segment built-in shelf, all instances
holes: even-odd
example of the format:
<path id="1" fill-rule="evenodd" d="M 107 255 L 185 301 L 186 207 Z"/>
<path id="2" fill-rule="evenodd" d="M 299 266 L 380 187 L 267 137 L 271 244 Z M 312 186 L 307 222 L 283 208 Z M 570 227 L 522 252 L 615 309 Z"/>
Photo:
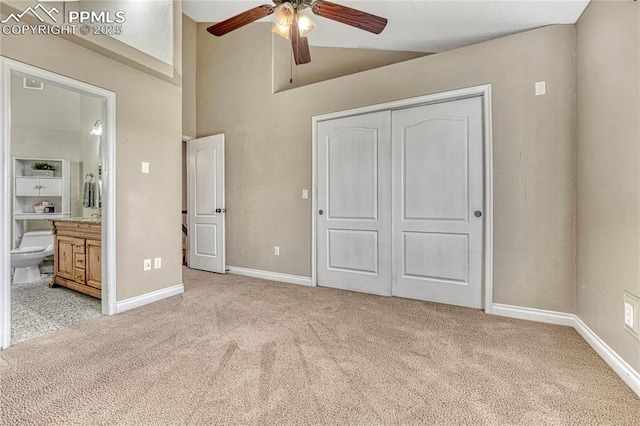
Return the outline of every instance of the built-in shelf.
<path id="1" fill-rule="evenodd" d="M 17 246 L 25 230 L 25 221 L 34 220 L 52 220 L 70 217 L 71 197 L 71 163 L 67 160 L 43 158 L 14 158 L 13 201 L 13 245 Z M 52 176 L 36 176 L 31 167 L 36 162 L 46 162 L 54 165 L 56 169 Z M 55 208 L 54 213 L 36 213 L 33 206 L 40 201 L 47 201 Z"/>
<path id="2" fill-rule="evenodd" d="M 19 213 L 14 215 L 14 219 L 19 220 L 55 220 L 67 218 L 71 215 L 67 214 L 59 213 L 44 213 L 40 214 L 36 213 Z"/>

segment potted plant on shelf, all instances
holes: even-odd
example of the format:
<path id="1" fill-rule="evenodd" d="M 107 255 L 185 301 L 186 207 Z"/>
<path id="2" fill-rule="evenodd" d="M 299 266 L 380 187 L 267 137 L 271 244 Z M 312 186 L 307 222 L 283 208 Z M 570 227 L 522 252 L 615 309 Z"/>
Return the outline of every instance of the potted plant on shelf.
<path id="1" fill-rule="evenodd" d="M 37 161 L 32 164 L 33 176 L 40 176 L 53 177 L 54 173 L 57 169 L 53 164 L 43 161 Z"/>

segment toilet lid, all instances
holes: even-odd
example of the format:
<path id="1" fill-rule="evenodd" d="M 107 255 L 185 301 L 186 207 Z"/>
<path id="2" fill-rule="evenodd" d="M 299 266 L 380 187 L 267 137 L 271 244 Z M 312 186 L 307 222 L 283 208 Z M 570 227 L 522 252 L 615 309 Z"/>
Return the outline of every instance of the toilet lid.
<path id="1" fill-rule="evenodd" d="M 36 246 L 32 247 L 25 247 L 12 250 L 11 251 L 12 255 L 14 253 L 32 253 L 44 251 L 45 249 L 44 247 Z"/>

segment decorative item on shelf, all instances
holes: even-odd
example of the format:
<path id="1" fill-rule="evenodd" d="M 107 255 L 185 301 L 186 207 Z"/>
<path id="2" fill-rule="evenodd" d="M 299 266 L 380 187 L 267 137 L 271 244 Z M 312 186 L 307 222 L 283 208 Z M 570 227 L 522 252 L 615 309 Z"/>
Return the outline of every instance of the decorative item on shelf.
<path id="1" fill-rule="evenodd" d="M 47 201 L 38 201 L 34 203 L 34 212 L 38 214 L 47 213 L 51 213 L 55 212 L 55 208 L 51 202 Z"/>
<path id="2" fill-rule="evenodd" d="M 33 176 L 38 176 L 53 177 L 54 173 L 57 169 L 53 164 L 43 161 L 35 161 L 31 167 L 33 171 Z"/>

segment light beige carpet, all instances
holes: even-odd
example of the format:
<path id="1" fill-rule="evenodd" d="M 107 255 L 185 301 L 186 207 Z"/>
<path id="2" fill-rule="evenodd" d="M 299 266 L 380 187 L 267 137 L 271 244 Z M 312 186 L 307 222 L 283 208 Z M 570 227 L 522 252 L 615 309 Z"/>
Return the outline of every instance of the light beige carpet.
<path id="1" fill-rule="evenodd" d="M 324 424 L 426 424 L 637 425 L 640 418 L 640 401 L 571 328 L 500 318 L 474 310 L 394 298 L 386 298 L 321 288 L 308 288 L 234 276 L 221 276 L 185 269 L 185 294 L 114 317 L 102 317 L 17 345 L 1 353 L 0 370 L 0 423 L 5 424 Z"/>

